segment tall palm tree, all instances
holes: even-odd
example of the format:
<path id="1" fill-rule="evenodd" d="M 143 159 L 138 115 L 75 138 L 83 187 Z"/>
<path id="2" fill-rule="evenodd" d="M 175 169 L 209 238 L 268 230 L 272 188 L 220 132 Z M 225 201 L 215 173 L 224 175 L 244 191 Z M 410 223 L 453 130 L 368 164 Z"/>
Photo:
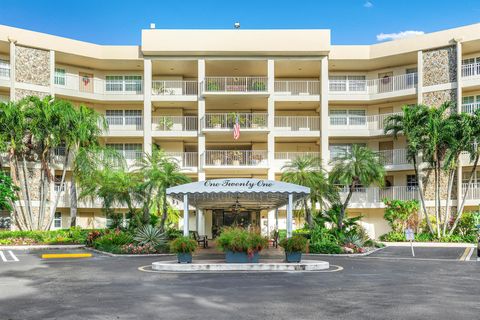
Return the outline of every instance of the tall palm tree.
<path id="1" fill-rule="evenodd" d="M 384 184 L 385 169 L 379 158 L 379 155 L 375 152 L 365 147 L 354 145 L 353 144 L 351 152 L 348 152 L 340 156 L 333 161 L 333 168 L 330 174 L 330 178 L 332 183 L 339 185 L 347 186 L 348 190 L 348 194 L 340 208 L 340 216 L 338 220 L 338 227 L 341 231 L 343 227 L 343 220 L 351 198 L 356 188 L 361 187 L 368 187 L 374 184 L 381 186 Z"/>
<path id="2" fill-rule="evenodd" d="M 296 184 L 311 188 L 310 198 L 312 206 L 311 210 L 308 205 L 308 199 L 304 198 L 303 203 L 307 224 L 312 225 L 313 221 L 312 210 L 315 209 L 317 201 L 321 204 L 322 207 L 329 203 L 336 201 L 338 194 L 334 188 L 331 188 L 326 177 L 326 173 L 321 165 L 321 161 L 318 157 L 306 156 L 302 156 L 294 159 L 282 167 L 283 172 L 281 178 L 282 181 Z"/>
<path id="3" fill-rule="evenodd" d="M 180 172 L 180 165 L 173 159 L 167 157 L 163 151 L 157 147 L 154 147 L 151 155 L 147 154 L 137 164 L 138 170 L 142 175 L 144 179 L 144 186 L 148 193 L 152 195 L 151 201 L 154 202 L 148 207 L 154 207 L 161 211 L 160 227 L 164 229 L 168 214 L 168 206 L 166 190 L 171 187 L 187 183 L 191 181 L 187 176 Z M 149 221 L 149 212 L 144 209 L 144 221 Z"/>

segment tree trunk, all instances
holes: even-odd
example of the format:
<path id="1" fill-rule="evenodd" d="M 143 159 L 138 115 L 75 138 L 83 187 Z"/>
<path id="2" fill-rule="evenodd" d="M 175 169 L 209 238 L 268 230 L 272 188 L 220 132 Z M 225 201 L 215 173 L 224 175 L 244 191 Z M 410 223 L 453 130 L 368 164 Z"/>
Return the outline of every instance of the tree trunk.
<path id="1" fill-rule="evenodd" d="M 77 195 L 75 179 L 73 173 L 70 180 L 70 226 L 72 227 L 76 227 L 77 209 L 78 205 L 77 200 Z"/>
<path id="2" fill-rule="evenodd" d="M 164 230 L 166 221 L 167 219 L 168 213 L 167 211 L 168 209 L 166 197 L 166 194 L 165 194 L 163 195 L 162 196 L 162 208 L 163 206 L 162 212 L 162 216 L 160 226 L 161 230 Z"/>
<path id="3" fill-rule="evenodd" d="M 27 170 L 26 166 L 25 157 L 26 156 L 22 155 L 22 165 L 23 179 L 23 183 L 22 187 L 24 195 L 23 200 L 24 198 L 25 207 L 27 208 L 29 221 L 29 225 L 28 230 L 34 230 L 33 214 L 30 200 L 29 185 L 27 181 Z"/>
<path id="4" fill-rule="evenodd" d="M 342 206 L 341 205 L 340 215 L 338 218 L 338 229 L 341 230 L 343 229 L 343 218 L 344 220 L 346 210 L 348 206 L 350 200 L 353 194 L 355 183 L 352 183 L 349 187 L 349 192 Z"/>
<path id="5" fill-rule="evenodd" d="M 454 169 L 450 169 L 448 176 L 447 196 L 446 203 L 446 209 L 445 214 L 443 227 L 442 236 L 446 236 L 446 227 L 450 218 L 451 208 L 450 204 L 451 198 L 451 193 L 452 193 L 455 170 Z M 458 200 L 458 195 L 457 198 Z"/>
<path id="6" fill-rule="evenodd" d="M 312 219 L 311 212 L 308 207 L 308 202 L 306 198 L 304 198 L 303 203 L 304 201 L 304 205 L 306 217 L 306 221 L 309 226 L 312 224 Z"/>
<path id="7" fill-rule="evenodd" d="M 418 168 L 416 156 L 413 157 L 413 161 L 414 169 L 419 188 L 419 193 L 422 209 L 423 212 L 427 223 L 427 225 L 431 234 L 434 234 L 434 231 L 430 221 L 428 215 L 426 208 L 425 200 L 423 190 L 423 182 L 422 177 L 420 177 Z"/>
<path id="8" fill-rule="evenodd" d="M 436 203 L 435 205 L 436 211 L 435 209 L 436 221 L 437 237 L 440 238 L 440 222 L 441 224 L 440 213 L 441 208 L 440 201 L 440 163 L 438 160 L 438 156 L 437 158 L 437 162 L 434 164 L 436 165 L 435 170 L 435 199 Z"/>

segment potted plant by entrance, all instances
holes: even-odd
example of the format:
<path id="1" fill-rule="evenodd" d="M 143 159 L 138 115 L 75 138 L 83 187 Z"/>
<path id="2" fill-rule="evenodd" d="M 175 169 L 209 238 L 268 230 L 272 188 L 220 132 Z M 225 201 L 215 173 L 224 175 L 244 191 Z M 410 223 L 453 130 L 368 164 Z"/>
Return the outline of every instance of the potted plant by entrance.
<path id="1" fill-rule="evenodd" d="M 192 253 L 196 250 L 197 246 L 197 242 L 189 237 L 178 237 L 170 243 L 170 248 L 171 252 L 177 254 L 178 263 L 192 263 Z"/>
<path id="2" fill-rule="evenodd" d="M 225 252 L 226 263 L 258 263 L 259 257 L 259 252 L 268 246 L 268 240 L 258 232 L 235 227 L 230 228 L 225 228 L 217 239 L 217 243 L 220 249 Z"/>
<path id="3" fill-rule="evenodd" d="M 306 251 L 307 240 L 304 236 L 298 235 L 291 236 L 293 237 L 283 239 L 280 243 L 280 246 L 284 249 L 286 256 L 286 261 L 289 263 L 295 262 L 297 263 L 301 261 L 302 252 Z"/>

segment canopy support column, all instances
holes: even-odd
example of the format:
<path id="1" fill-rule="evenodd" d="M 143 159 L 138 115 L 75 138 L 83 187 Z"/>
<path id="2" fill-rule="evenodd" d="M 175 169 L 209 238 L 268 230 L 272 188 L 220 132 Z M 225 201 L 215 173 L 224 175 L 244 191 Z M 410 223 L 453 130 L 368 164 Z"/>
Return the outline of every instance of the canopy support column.
<path id="1" fill-rule="evenodd" d="M 184 212 L 183 219 L 183 235 L 186 237 L 190 236 L 189 235 L 189 209 L 188 198 L 188 194 L 184 194 L 183 197 Z"/>
<path id="2" fill-rule="evenodd" d="M 287 216 L 287 227 L 286 225 L 287 233 L 287 238 L 290 238 L 292 235 L 292 230 L 293 226 L 292 221 L 293 201 L 293 194 L 289 193 L 291 194 L 288 194 Z"/>

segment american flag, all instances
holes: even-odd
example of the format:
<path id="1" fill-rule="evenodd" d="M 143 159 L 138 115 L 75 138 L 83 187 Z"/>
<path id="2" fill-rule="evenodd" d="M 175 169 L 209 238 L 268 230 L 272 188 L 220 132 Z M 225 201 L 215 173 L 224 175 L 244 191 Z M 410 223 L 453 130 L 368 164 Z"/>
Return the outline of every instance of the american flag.
<path id="1" fill-rule="evenodd" d="M 238 140 L 240 137 L 240 127 L 239 118 L 237 114 L 235 123 L 233 127 L 233 136 L 234 140 Z"/>

